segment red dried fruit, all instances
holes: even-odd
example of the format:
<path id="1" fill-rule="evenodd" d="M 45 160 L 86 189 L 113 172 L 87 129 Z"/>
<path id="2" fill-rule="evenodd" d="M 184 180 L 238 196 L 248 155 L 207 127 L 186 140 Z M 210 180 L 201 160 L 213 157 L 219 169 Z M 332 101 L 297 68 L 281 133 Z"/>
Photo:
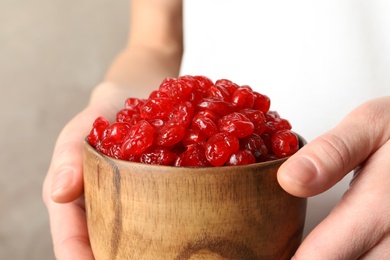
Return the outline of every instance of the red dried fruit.
<path id="1" fill-rule="evenodd" d="M 162 93 L 165 93 L 166 97 L 168 92 L 169 92 L 170 86 L 173 82 L 177 80 L 176 78 L 168 77 L 164 79 L 160 84 L 159 89 L 158 91 Z"/>
<path id="2" fill-rule="evenodd" d="M 208 137 L 209 137 L 217 133 L 218 133 L 218 128 L 215 122 L 209 118 L 201 114 L 196 114 L 193 119 L 192 122 L 191 127 L 192 129 L 200 131 Z"/>
<path id="3" fill-rule="evenodd" d="M 154 146 L 150 147 L 146 150 L 146 151 L 141 154 L 138 161 L 146 164 L 171 165 L 173 165 L 174 162 L 177 157 L 177 155 L 168 149 L 164 147 Z"/>
<path id="4" fill-rule="evenodd" d="M 199 144 L 192 144 L 187 146 L 187 150 L 180 154 L 177 158 L 174 164 L 176 166 L 199 167 L 202 166 L 204 167 L 207 166 L 211 166 L 209 162 L 207 160 L 205 154 L 205 149 L 203 145 Z"/>
<path id="5" fill-rule="evenodd" d="M 138 98 L 127 98 L 125 102 L 125 109 L 127 109 L 139 112 L 140 107 L 145 103 L 145 101 Z"/>
<path id="6" fill-rule="evenodd" d="M 213 81 L 207 77 L 199 75 L 197 76 L 193 76 L 193 77 L 198 83 L 198 88 L 204 92 L 210 87 L 214 85 Z M 180 78 L 185 78 L 185 76 L 184 76 Z M 190 77 L 192 76 L 188 76 L 186 77 Z"/>
<path id="7" fill-rule="evenodd" d="M 281 118 L 276 111 L 269 111 L 270 105 L 270 99 L 266 96 L 255 91 L 248 85 L 240 86 L 228 79 L 219 79 L 214 83 L 208 78 L 204 76 L 196 76 L 187 75 L 176 78 L 167 78 L 163 80 L 158 89 L 152 92 L 146 100 L 132 97 L 126 99 L 123 109 L 119 110 L 116 115 L 116 121 L 112 124 L 102 117 L 96 119 L 90 132 L 86 137 L 88 142 L 100 152 L 112 157 L 125 160 L 150 164 L 185 166 L 204 166 L 241 165 L 270 160 L 288 156 L 294 153 L 298 148 L 297 136 L 292 132 L 290 123 L 285 119 Z"/>
<path id="8" fill-rule="evenodd" d="M 238 138 L 242 138 L 249 135 L 253 133 L 254 130 L 254 126 L 252 122 L 244 115 L 241 113 L 235 112 L 221 118 L 218 122 L 218 127 L 220 132 L 225 132 L 229 133 Z"/>
<path id="9" fill-rule="evenodd" d="M 215 99 L 207 98 L 202 99 L 197 105 L 197 109 L 202 110 L 210 110 L 222 116 L 235 112 L 236 108 L 235 105 L 226 101 Z"/>
<path id="10" fill-rule="evenodd" d="M 100 146 L 105 148 L 109 148 L 111 145 L 116 144 L 122 143 L 128 132 L 130 128 L 129 124 L 120 122 L 116 122 L 107 127 L 104 131 L 100 142 L 99 143 Z"/>
<path id="11" fill-rule="evenodd" d="M 194 112 L 194 107 L 192 103 L 188 101 L 187 101 L 179 103 L 177 106 L 175 106 L 168 116 L 168 120 L 173 123 L 182 125 L 186 128 L 188 128 L 191 124 Z"/>
<path id="12" fill-rule="evenodd" d="M 130 128 L 130 124 L 120 122 L 116 122 L 106 128 L 104 131 L 100 141 L 97 143 L 96 148 L 100 152 L 117 159 L 124 159 L 124 156 L 120 148 Z"/>
<path id="13" fill-rule="evenodd" d="M 239 87 L 240 86 L 230 80 L 226 79 L 220 79 L 215 82 L 216 87 L 217 86 L 221 86 L 225 88 L 229 93 L 230 97 Z"/>
<path id="14" fill-rule="evenodd" d="M 207 93 L 206 97 L 208 98 L 217 99 L 225 101 L 230 101 L 230 94 L 223 86 L 219 85 L 213 85 L 215 86 L 211 86 L 207 91 Z"/>
<path id="15" fill-rule="evenodd" d="M 281 157 L 281 158 L 290 156 L 291 155 L 298 151 L 299 147 L 299 144 L 297 136 L 292 132 L 288 130 L 281 130 L 283 131 L 279 131 L 272 135 L 271 139 L 272 143 L 272 149 L 276 156 Z"/>
<path id="16" fill-rule="evenodd" d="M 188 80 L 182 79 L 166 79 L 160 86 L 160 87 L 159 91 L 165 94 L 175 103 L 188 100 L 191 94 L 192 90 L 192 85 Z"/>
<path id="17" fill-rule="evenodd" d="M 254 132 L 259 135 L 261 134 L 267 129 L 265 117 L 263 112 L 261 111 L 247 108 L 239 111 L 241 113 L 244 115 L 253 123 L 254 127 Z"/>
<path id="18" fill-rule="evenodd" d="M 161 92 L 157 90 L 153 91 L 152 91 L 149 96 L 149 99 L 160 98 L 168 98 L 168 96 L 164 93 Z"/>
<path id="19" fill-rule="evenodd" d="M 132 162 L 140 162 L 140 158 L 141 154 L 136 154 L 138 155 L 131 155 L 128 157 L 126 157 L 126 160 Z"/>
<path id="20" fill-rule="evenodd" d="M 237 138 L 232 135 L 228 133 L 222 132 L 223 133 L 218 133 L 209 138 L 205 145 L 205 151 L 207 160 L 214 166 L 223 166 L 230 156 L 239 149 L 239 142 Z"/>
<path id="21" fill-rule="evenodd" d="M 205 142 L 207 140 L 207 136 L 202 132 L 198 130 L 192 129 L 186 129 L 185 132 L 184 136 L 182 140 L 182 144 L 185 146 L 191 145 L 192 144 L 196 144 Z"/>
<path id="22" fill-rule="evenodd" d="M 199 89 L 194 89 L 189 98 L 189 101 L 193 104 L 197 104 L 203 99 L 205 95 L 204 96 L 204 92 Z"/>
<path id="23" fill-rule="evenodd" d="M 263 140 L 264 144 L 269 152 L 270 153 L 272 153 L 272 146 L 271 135 L 267 133 L 264 133 L 260 135 L 261 139 Z"/>
<path id="24" fill-rule="evenodd" d="M 216 124 L 217 124 L 217 123 L 220 118 L 220 116 L 216 113 L 210 110 L 206 109 L 206 110 L 199 111 L 197 114 L 197 115 L 201 115 L 210 119 Z"/>
<path id="25" fill-rule="evenodd" d="M 255 158 L 252 153 L 248 150 L 238 150 L 237 152 L 233 153 L 225 164 L 227 166 L 234 166 L 251 164 L 255 163 Z"/>
<path id="26" fill-rule="evenodd" d="M 147 121 L 155 128 L 155 131 L 160 128 L 164 125 L 164 121 L 161 119 L 151 119 Z"/>
<path id="27" fill-rule="evenodd" d="M 155 138 L 154 143 L 159 146 L 163 146 L 168 147 L 172 146 L 178 143 L 183 139 L 185 130 L 186 128 L 182 125 L 177 124 L 169 122 L 166 122 L 162 127 L 158 128 L 155 134 Z"/>
<path id="28" fill-rule="evenodd" d="M 255 97 L 253 93 L 250 89 L 246 88 L 238 88 L 233 94 L 231 98 L 231 102 L 237 106 L 235 107 L 242 108 L 252 108 L 254 103 Z"/>
<path id="29" fill-rule="evenodd" d="M 167 117 L 173 108 L 174 106 L 172 102 L 169 98 L 161 97 L 159 98 L 151 98 L 146 101 L 140 108 L 140 114 L 143 119 L 163 119 Z"/>
<path id="30" fill-rule="evenodd" d="M 266 113 L 268 110 L 269 112 L 270 104 L 270 100 L 268 96 L 260 94 L 260 93 L 255 92 L 254 95 L 255 97 L 253 107 L 252 107 L 253 109 L 263 111 L 261 112 Z"/>
<path id="31" fill-rule="evenodd" d="M 150 123 L 145 120 L 141 120 L 138 124 L 131 126 L 121 148 L 122 152 L 123 152 L 124 156 L 130 157 L 132 155 L 137 155 L 142 153 L 149 147 L 153 144 L 154 131 L 154 127 Z"/>
<path id="32" fill-rule="evenodd" d="M 291 130 L 291 124 L 285 119 L 281 118 L 279 114 L 277 112 L 273 111 L 269 111 L 265 114 L 266 122 L 266 130 L 264 130 L 270 134 L 283 130 Z"/>
<path id="33" fill-rule="evenodd" d="M 266 156 L 268 155 L 268 150 L 263 140 L 259 135 L 255 134 L 252 134 L 244 138 L 240 139 L 240 147 L 241 149 L 245 149 L 251 152 L 255 158 L 256 162 L 261 162 L 266 160 Z"/>
<path id="34" fill-rule="evenodd" d="M 106 119 L 102 117 L 97 117 L 94 122 L 91 130 L 88 136 L 87 137 L 88 142 L 94 147 L 96 147 L 98 141 L 101 140 L 102 136 L 104 131 L 110 124 Z"/>
<path id="35" fill-rule="evenodd" d="M 123 109 L 119 111 L 116 116 L 116 121 L 119 122 L 124 122 L 128 123 L 132 125 L 137 123 L 140 119 L 141 121 L 141 116 L 140 116 L 138 111 L 130 109 Z"/>

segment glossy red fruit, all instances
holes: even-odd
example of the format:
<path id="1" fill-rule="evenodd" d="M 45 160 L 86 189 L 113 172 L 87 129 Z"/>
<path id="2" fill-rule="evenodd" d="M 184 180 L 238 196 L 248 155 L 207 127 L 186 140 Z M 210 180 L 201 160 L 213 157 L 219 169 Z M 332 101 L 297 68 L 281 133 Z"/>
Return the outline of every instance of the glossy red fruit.
<path id="1" fill-rule="evenodd" d="M 218 128 L 215 122 L 209 118 L 201 114 L 196 114 L 198 115 L 195 115 L 192 121 L 191 128 L 195 130 L 197 130 L 201 132 L 208 137 L 209 137 L 218 133 Z"/>
<path id="2" fill-rule="evenodd" d="M 266 124 L 266 120 L 263 112 L 262 111 L 246 108 L 239 111 L 239 112 L 246 116 L 253 124 L 254 126 L 254 133 L 255 133 L 259 135 L 263 133 L 267 128 Z"/>
<path id="3" fill-rule="evenodd" d="M 229 114 L 221 118 L 218 122 L 219 131 L 222 132 L 226 132 L 238 138 L 242 138 L 251 134 L 254 132 L 254 126 L 252 122 L 244 115 L 241 113 L 235 112 L 230 114 Z"/>
<path id="4" fill-rule="evenodd" d="M 147 164 L 168 165 L 173 165 L 173 164 L 177 157 L 177 155 L 168 149 L 164 147 L 155 146 L 151 146 L 144 152 L 139 156 L 139 162 L 141 162 Z"/>
<path id="5" fill-rule="evenodd" d="M 283 130 L 277 132 L 273 134 L 271 138 L 272 144 L 272 149 L 275 154 L 279 157 L 286 157 L 290 156 L 296 152 L 298 151 L 299 145 L 298 139 L 296 135 L 292 132 L 289 130 Z"/>
<path id="6" fill-rule="evenodd" d="M 282 130 L 291 130 L 291 125 L 288 120 L 281 118 L 279 114 L 277 112 L 273 111 L 269 111 L 265 114 L 266 120 L 266 129 L 265 131 L 272 135 L 272 134 Z"/>
<path id="7" fill-rule="evenodd" d="M 133 155 L 137 155 L 142 153 L 149 147 L 153 144 L 154 131 L 154 127 L 150 123 L 145 120 L 141 120 L 138 124 L 131 126 L 126 137 L 122 144 L 121 149 L 124 155 L 125 156 L 129 157 Z"/>
<path id="8" fill-rule="evenodd" d="M 221 116 L 222 116 L 235 112 L 236 108 L 235 105 L 229 102 L 221 100 L 208 98 L 203 98 L 197 105 L 197 109 L 202 110 L 210 110 L 216 113 Z"/>
<path id="9" fill-rule="evenodd" d="M 270 108 L 270 100 L 268 96 L 260 94 L 260 93 L 255 92 L 254 95 L 255 97 L 252 109 L 263 111 L 261 112 L 266 113 Z"/>
<path id="10" fill-rule="evenodd" d="M 121 159 L 125 159 L 121 149 L 121 146 L 130 128 L 130 124 L 120 122 L 116 122 L 106 128 L 103 133 L 101 140 L 97 143 L 96 147 L 98 151 L 114 158 Z"/>
<path id="11" fill-rule="evenodd" d="M 184 101 L 175 106 L 171 112 L 169 113 L 168 118 L 169 122 L 182 125 L 184 128 L 188 128 L 190 125 L 192 121 L 194 113 L 194 107 L 192 103 L 188 101 Z"/>
<path id="12" fill-rule="evenodd" d="M 201 144 L 190 144 L 192 145 L 188 145 L 186 151 L 185 151 L 178 156 L 174 164 L 176 166 L 199 167 L 202 166 L 204 167 L 209 166 L 211 166 L 211 165 L 206 158 L 205 153 L 205 147 Z"/>
<path id="13" fill-rule="evenodd" d="M 182 140 L 182 144 L 185 146 L 191 145 L 194 144 L 203 143 L 207 140 L 207 136 L 202 132 L 198 130 L 192 129 L 186 129 L 185 132 L 184 136 Z"/>
<path id="14" fill-rule="evenodd" d="M 168 98 L 168 96 L 164 93 L 161 92 L 157 90 L 153 91 L 150 94 L 148 99 L 161 98 Z"/>
<path id="15" fill-rule="evenodd" d="M 206 109 L 206 110 L 199 111 L 198 110 L 197 115 L 201 115 L 210 119 L 216 124 L 218 123 L 218 121 L 221 117 L 221 116 L 214 112 L 210 110 Z"/>
<path id="16" fill-rule="evenodd" d="M 209 138 L 205 145 L 205 152 L 207 160 L 214 166 L 223 166 L 230 156 L 239 149 L 239 142 L 237 138 L 232 135 L 228 133 L 222 132 L 223 133 L 218 133 Z"/>
<path id="17" fill-rule="evenodd" d="M 148 99 L 141 99 L 133 97 L 127 98 L 122 109 L 117 112 L 115 121 L 112 125 L 102 117 L 96 119 L 86 140 L 99 151 L 109 156 L 120 159 L 151 164 L 186 166 L 208 166 L 239 165 L 270 160 L 287 156 L 297 150 L 296 140 L 291 134 L 291 124 L 285 119 L 280 117 L 278 113 L 270 110 L 270 99 L 266 96 L 255 91 L 248 85 L 241 86 L 227 79 L 219 79 L 214 83 L 208 78 L 204 76 L 196 76 L 187 75 L 176 78 L 167 78 L 163 80 L 158 89 L 150 93 Z"/>
<path id="18" fill-rule="evenodd" d="M 194 89 L 189 98 L 189 100 L 193 105 L 197 104 L 205 97 L 205 93 L 199 89 Z"/>
<path id="19" fill-rule="evenodd" d="M 94 147 L 96 147 L 98 141 L 101 140 L 104 130 L 111 124 L 103 117 L 97 117 L 94 122 L 91 130 L 88 136 L 87 137 L 87 141 Z"/>
<path id="20" fill-rule="evenodd" d="M 266 160 L 268 154 L 268 150 L 263 140 L 259 135 L 255 134 L 252 134 L 244 138 L 240 139 L 240 148 L 243 149 L 250 151 L 254 157 L 256 162 L 261 162 Z"/>
<path id="21" fill-rule="evenodd" d="M 170 100 L 174 103 L 178 103 L 183 101 L 187 101 L 190 97 L 192 90 L 192 85 L 188 80 L 182 79 L 178 78 L 180 79 L 170 79 L 163 82 L 160 86 L 159 91 L 166 94 Z"/>
<path id="22" fill-rule="evenodd" d="M 183 139 L 185 131 L 186 128 L 182 125 L 169 122 L 167 122 L 161 127 L 156 130 L 154 143 L 159 146 L 163 146 L 168 147 L 172 146 L 178 143 Z"/>
<path id="23" fill-rule="evenodd" d="M 207 90 L 206 97 L 209 98 L 222 100 L 227 102 L 231 100 L 230 94 L 226 89 L 226 88 L 220 85 L 216 85 L 212 86 Z"/>
<path id="24" fill-rule="evenodd" d="M 115 144 L 122 143 L 128 132 L 130 128 L 130 124 L 120 122 L 116 122 L 107 127 L 104 131 L 100 142 L 100 146 L 107 148 L 112 145 Z"/>
<path id="25" fill-rule="evenodd" d="M 254 103 L 255 97 L 253 93 L 250 89 L 246 88 L 239 88 L 232 94 L 231 101 L 232 103 L 236 105 L 237 108 L 252 108 Z"/>
<path id="26" fill-rule="evenodd" d="M 230 96 L 231 96 L 239 87 L 240 86 L 230 80 L 226 79 L 220 79 L 215 82 L 216 87 L 217 86 L 220 86 L 224 88 L 229 92 Z"/>
<path id="27" fill-rule="evenodd" d="M 252 164 L 256 162 L 255 158 L 252 153 L 248 150 L 239 150 L 233 153 L 225 164 L 227 166 L 232 166 L 245 165 Z"/>
<path id="28" fill-rule="evenodd" d="M 195 76 L 192 77 L 195 78 L 198 83 L 198 88 L 204 92 L 212 86 L 214 85 L 213 81 L 209 78 L 205 76 L 199 75 Z"/>
<path id="29" fill-rule="evenodd" d="M 131 110 L 139 112 L 140 107 L 145 103 L 145 100 L 144 100 L 137 98 L 127 98 L 125 102 L 125 109 Z"/>
<path id="30" fill-rule="evenodd" d="M 163 119 L 167 117 L 173 108 L 174 106 L 173 102 L 168 98 L 162 97 L 160 98 L 151 98 L 146 101 L 140 108 L 140 114 L 143 119 Z"/>
<path id="31" fill-rule="evenodd" d="M 147 121 L 155 128 L 155 132 L 156 131 L 160 128 L 165 124 L 165 123 L 166 122 L 161 119 L 151 119 Z"/>
<path id="32" fill-rule="evenodd" d="M 126 109 L 126 108 L 119 111 L 116 116 L 116 122 L 124 122 L 128 123 L 132 125 L 137 123 L 140 119 L 141 121 L 141 116 L 140 116 L 138 111 L 130 109 Z"/>
<path id="33" fill-rule="evenodd" d="M 272 146 L 271 135 L 268 133 L 264 133 L 260 135 L 261 139 L 263 140 L 264 144 L 269 152 L 269 153 L 273 153 L 272 150 Z"/>

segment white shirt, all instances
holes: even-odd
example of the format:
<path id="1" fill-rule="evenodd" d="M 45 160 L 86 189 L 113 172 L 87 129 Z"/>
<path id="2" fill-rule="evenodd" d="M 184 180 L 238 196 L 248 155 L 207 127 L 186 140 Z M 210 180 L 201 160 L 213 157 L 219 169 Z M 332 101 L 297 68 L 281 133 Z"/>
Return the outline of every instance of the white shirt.
<path id="1" fill-rule="evenodd" d="M 384 0 L 369 1 L 337 0 L 314 1 L 308 0 L 294 1 L 212 0 L 184 1 L 184 26 L 185 50 L 181 74 L 204 75 L 214 80 L 227 78 L 241 85 L 247 84 L 257 91 L 271 98 L 271 110 L 277 110 L 281 116 L 289 120 L 295 131 L 310 141 L 333 127 L 355 107 L 370 99 L 381 96 L 390 95 L 390 1 Z M 327 192 L 309 199 L 305 235 L 314 228 L 331 210 L 348 187 L 350 174 L 344 180 Z"/>

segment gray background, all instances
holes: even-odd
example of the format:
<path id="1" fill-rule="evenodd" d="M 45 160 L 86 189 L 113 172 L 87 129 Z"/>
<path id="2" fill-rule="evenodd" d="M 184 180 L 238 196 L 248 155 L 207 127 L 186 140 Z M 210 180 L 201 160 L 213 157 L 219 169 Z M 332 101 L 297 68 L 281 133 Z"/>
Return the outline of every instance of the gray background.
<path id="1" fill-rule="evenodd" d="M 124 45 L 127 34 L 128 0 L 113 1 L 105 0 L 76 1 L 22 0 L 0 0 L 0 7 L 0 143 L 0 259 L 54 259 L 50 235 L 47 212 L 41 198 L 41 189 L 43 180 L 49 165 L 51 154 L 57 135 L 67 121 L 85 106 L 91 89 L 99 83 L 109 63 Z"/>

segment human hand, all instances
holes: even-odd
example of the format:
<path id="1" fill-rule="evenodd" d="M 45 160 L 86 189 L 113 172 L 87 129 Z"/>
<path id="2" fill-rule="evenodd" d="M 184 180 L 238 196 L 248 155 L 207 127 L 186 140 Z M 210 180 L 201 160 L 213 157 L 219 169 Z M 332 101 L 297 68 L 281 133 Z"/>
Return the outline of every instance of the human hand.
<path id="1" fill-rule="evenodd" d="M 327 190 L 342 179 L 346 174 L 355 169 L 355 175 L 349 188 L 332 211 L 306 238 L 302 243 L 293 259 L 330 259 L 334 260 L 343 259 L 382 259 L 386 256 L 390 256 L 390 103 L 390 97 L 383 97 L 365 103 L 354 110 L 347 116 L 333 129 L 308 144 L 285 162 L 278 171 L 278 181 L 285 190 L 293 195 L 301 197 L 307 197 L 319 194 Z"/>
<path id="2" fill-rule="evenodd" d="M 59 136 L 55 146 L 51 163 L 43 187 L 43 198 L 48 210 L 55 255 L 57 259 L 84 259 L 82 260 L 94 259 L 90 245 L 88 236 L 85 213 L 83 193 L 83 177 L 82 173 L 83 161 L 83 141 L 89 132 L 95 119 L 99 116 L 103 116 L 109 119 L 113 119 L 119 108 L 123 106 L 125 98 L 129 95 L 128 89 L 122 88 L 110 83 L 103 83 L 95 89 L 89 105 L 66 125 Z"/>

